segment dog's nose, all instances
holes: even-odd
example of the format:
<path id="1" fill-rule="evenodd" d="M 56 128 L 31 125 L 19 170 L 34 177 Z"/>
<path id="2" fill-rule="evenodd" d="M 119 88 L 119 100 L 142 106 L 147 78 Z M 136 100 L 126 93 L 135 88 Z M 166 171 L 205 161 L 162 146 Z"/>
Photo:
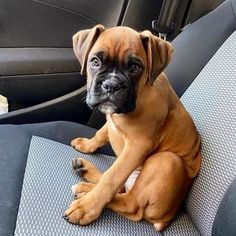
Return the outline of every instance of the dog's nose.
<path id="1" fill-rule="evenodd" d="M 120 89 L 121 87 L 117 80 L 112 79 L 108 79 L 110 80 L 107 80 L 102 83 L 102 87 L 106 92 L 111 93 L 112 93 Z"/>

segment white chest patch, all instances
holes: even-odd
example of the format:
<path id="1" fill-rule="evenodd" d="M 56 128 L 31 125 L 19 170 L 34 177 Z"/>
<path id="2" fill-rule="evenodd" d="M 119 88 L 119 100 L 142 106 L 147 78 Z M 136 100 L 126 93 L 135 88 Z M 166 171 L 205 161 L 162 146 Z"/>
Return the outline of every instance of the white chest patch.
<path id="1" fill-rule="evenodd" d="M 118 130 L 112 119 L 111 114 L 107 114 L 107 119 L 111 128 L 115 131 L 117 131 Z"/>
<path id="2" fill-rule="evenodd" d="M 131 174 L 128 178 L 125 184 L 125 191 L 128 192 L 133 186 L 137 178 L 140 173 L 140 170 L 135 170 L 135 171 L 131 173 Z"/>

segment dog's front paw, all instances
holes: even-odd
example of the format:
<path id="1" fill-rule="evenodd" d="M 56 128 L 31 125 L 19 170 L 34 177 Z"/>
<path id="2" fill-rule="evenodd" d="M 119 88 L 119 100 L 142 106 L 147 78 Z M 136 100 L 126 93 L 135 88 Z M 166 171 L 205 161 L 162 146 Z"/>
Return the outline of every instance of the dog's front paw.
<path id="1" fill-rule="evenodd" d="M 77 184 L 76 184 L 71 187 L 72 193 L 73 194 L 75 199 L 79 199 L 86 195 L 89 192 L 93 189 L 96 185 L 92 183 L 82 182 Z"/>
<path id="2" fill-rule="evenodd" d="M 71 141 L 71 146 L 77 150 L 84 153 L 91 153 L 95 152 L 97 148 L 93 141 L 90 140 L 92 139 L 84 138 L 77 138 Z"/>
<path id="3" fill-rule="evenodd" d="M 83 164 L 83 160 L 85 159 L 79 158 L 76 158 L 72 159 L 72 168 L 75 174 L 77 174 L 82 177 L 83 177 L 84 174 L 87 170 L 85 166 Z"/>
<path id="4" fill-rule="evenodd" d="M 87 160 L 82 158 L 74 158 L 72 161 L 72 166 L 74 173 L 75 173 L 81 177 L 82 177 L 88 181 L 88 182 L 97 183 L 98 183 L 100 178 L 101 178 L 102 173 L 96 168 L 96 166 Z"/>
<path id="5" fill-rule="evenodd" d="M 101 213 L 102 209 L 103 208 L 99 208 L 99 204 L 96 202 L 94 198 L 86 197 L 89 195 L 86 195 L 80 199 L 73 201 L 69 207 L 65 212 L 64 214 L 64 218 L 69 222 L 73 224 L 87 225 L 97 219 Z"/>

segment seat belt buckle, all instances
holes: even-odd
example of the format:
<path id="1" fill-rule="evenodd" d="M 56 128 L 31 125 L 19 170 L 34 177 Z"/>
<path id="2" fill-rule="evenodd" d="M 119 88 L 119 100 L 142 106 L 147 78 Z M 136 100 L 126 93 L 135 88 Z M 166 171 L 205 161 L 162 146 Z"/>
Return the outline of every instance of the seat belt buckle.
<path id="1" fill-rule="evenodd" d="M 164 39 L 162 40 L 166 41 L 167 35 L 167 34 L 162 33 L 158 33 L 159 38 Z"/>
<path id="2" fill-rule="evenodd" d="M 166 41 L 167 35 L 174 29 L 174 25 L 173 23 L 169 26 L 168 26 L 161 24 L 162 23 L 158 20 L 153 20 L 152 23 L 152 29 L 156 32 L 157 32 L 160 38 Z"/>

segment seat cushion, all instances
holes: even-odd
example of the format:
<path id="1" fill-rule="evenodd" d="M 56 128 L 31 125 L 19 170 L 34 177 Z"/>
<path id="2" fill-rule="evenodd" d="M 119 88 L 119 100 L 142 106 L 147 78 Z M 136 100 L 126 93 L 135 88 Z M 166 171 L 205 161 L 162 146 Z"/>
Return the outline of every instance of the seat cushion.
<path id="1" fill-rule="evenodd" d="M 0 188 L 1 192 L 0 197 L 0 235 L 12 235 L 14 231 L 21 191 L 25 168 L 27 160 L 28 150 L 30 141 L 33 134 L 37 135 L 70 145 L 70 140 L 76 137 L 81 136 L 91 137 L 97 130 L 85 126 L 69 122 L 49 122 L 49 123 L 26 125 L 0 125 L 0 163 L 1 161 L 0 170 Z M 107 146 L 101 149 L 97 152 L 114 155 L 113 154 L 111 147 Z"/>
<path id="2" fill-rule="evenodd" d="M 16 227 L 15 236 L 65 235 L 75 236 L 80 235 L 102 235 L 106 236 L 113 235 L 122 235 L 126 236 L 133 235 L 160 235 L 154 229 L 153 225 L 143 221 L 137 223 L 120 216 L 108 209 L 104 210 L 100 218 L 92 224 L 86 227 L 70 224 L 65 220 L 62 217 L 65 210 L 73 199 L 71 192 L 71 186 L 81 180 L 77 175 L 73 174 L 71 163 L 72 159 L 79 156 L 87 159 L 95 164 L 103 172 L 110 167 L 116 158 L 101 154 L 83 154 L 76 151 L 71 147 L 61 144 L 57 142 L 42 138 L 33 136 L 31 141 L 25 174 Z"/>
<path id="3" fill-rule="evenodd" d="M 227 189 L 236 176 L 236 121 L 236 65 L 235 61 L 236 49 L 236 31 L 230 35 L 230 36 L 219 49 L 200 73 L 182 97 L 181 100 L 193 118 L 202 139 L 202 164 L 199 175 L 195 181 L 189 195 L 187 203 L 187 211 L 198 228 L 203 235 L 211 235 L 212 228 L 214 219 L 218 208 Z"/>
<path id="4" fill-rule="evenodd" d="M 190 217 L 188 213 L 184 210 L 183 209 L 171 223 L 169 227 L 164 231 L 163 230 L 163 235 L 166 236 L 199 236 L 201 235 L 196 226 Z"/>
<path id="5" fill-rule="evenodd" d="M 92 224 L 86 227 L 76 226 L 67 223 L 62 217 L 64 211 L 73 199 L 71 193 L 71 186 L 82 179 L 72 173 L 71 163 L 71 159 L 79 156 L 88 159 L 98 167 L 103 173 L 112 164 L 116 158 L 102 154 L 93 154 L 91 155 L 79 153 L 72 148 L 57 142 L 39 137 L 33 136 L 31 140 L 27 164 L 25 173 L 24 180 L 16 226 L 15 236 L 48 235 L 107 235 L 161 235 L 163 234 L 155 231 L 152 225 L 144 221 L 137 223 L 120 216 L 108 209 L 104 210 L 100 218 Z M 196 236 L 200 235 L 192 221 L 187 214 L 182 212 L 163 233 L 165 236 L 172 235 L 189 235 Z"/>

